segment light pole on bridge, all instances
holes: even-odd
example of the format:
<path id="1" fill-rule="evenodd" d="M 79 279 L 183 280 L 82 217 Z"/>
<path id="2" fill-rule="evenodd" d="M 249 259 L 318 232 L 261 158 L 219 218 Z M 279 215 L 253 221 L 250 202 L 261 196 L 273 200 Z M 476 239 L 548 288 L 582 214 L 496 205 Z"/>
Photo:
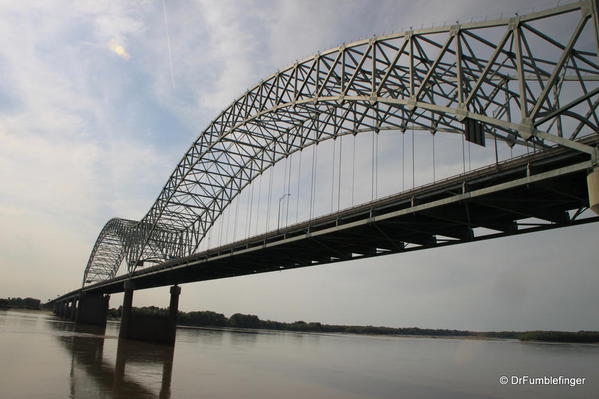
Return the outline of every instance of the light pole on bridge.
<path id="1" fill-rule="evenodd" d="M 279 231 L 280 227 L 280 217 L 281 205 L 281 201 L 285 198 L 292 195 L 289 193 L 285 193 L 280 197 L 278 205 L 278 212 L 277 227 L 277 231 Z"/>

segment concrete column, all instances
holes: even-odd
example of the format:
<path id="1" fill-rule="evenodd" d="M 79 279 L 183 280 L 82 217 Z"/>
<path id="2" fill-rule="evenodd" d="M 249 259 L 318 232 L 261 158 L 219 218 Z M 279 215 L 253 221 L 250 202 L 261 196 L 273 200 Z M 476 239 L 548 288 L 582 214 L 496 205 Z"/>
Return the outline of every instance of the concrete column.
<path id="1" fill-rule="evenodd" d="M 106 325 L 109 297 L 99 293 L 85 293 L 80 296 L 76 322 L 78 323 L 102 326 Z"/>
<path id="2" fill-rule="evenodd" d="M 104 307 L 106 315 L 107 316 L 105 317 L 106 319 L 108 314 L 110 301 L 110 296 L 109 294 L 105 294 L 104 297 Z"/>
<path id="3" fill-rule="evenodd" d="M 67 319 L 70 319 L 72 312 L 72 305 L 70 300 L 65 300 L 65 311 L 63 317 Z"/>
<path id="4" fill-rule="evenodd" d="M 76 321 L 77 317 L 78 309 L 78 302 L 79 302 L 77 298 L 73 298 L 71 304 L 72 302 L 72 310 L 70 316 L 70 320 L 72 321 Z"/>
<path id="5" fill-rule="evenodd" d="M 181 288 L 177 285 L 170 287 L 170 293 L 169 316 L 168 320 L 169 336 L 169 342 L 172 342 L 174 344 L 176 336 L 176 325 L 178 313 L 178 309 L 179 297 L 181 292 Z"/>
<path id="6" fill-rule="evenodd" d="M 173 345 L 176 337 L 176 325 L 178 313 L 178 305 L 181 289 L 176 285 L 170 288 L 170 300 L 169 309 L 167 314 L 154 314 L 136 313 L 132 312 L 132 301 L 133 289 L 125 289 L 125 296 L 122 310 L 122 314 L 119 338 L 123 338 L 137 340 Z"/>
<path id="7" fill-rule="evenodd" d="M 126 280 L 124 283 L 124 297 L 122 309 L 120 329 L 119 334 L 119 338 L 129 338 L 129 325 L 131 318 L 132 304 L 134 287 L 134 283 L 130 280 Z"/>

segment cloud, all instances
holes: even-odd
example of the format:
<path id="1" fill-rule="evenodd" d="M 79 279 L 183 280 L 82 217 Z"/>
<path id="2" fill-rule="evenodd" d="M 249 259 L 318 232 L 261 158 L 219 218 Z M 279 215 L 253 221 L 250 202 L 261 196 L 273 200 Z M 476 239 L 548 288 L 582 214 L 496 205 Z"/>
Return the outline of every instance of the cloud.
<path id="1" fill-rule="evenodd" d="M 45 297 L 66 289 L 64 272 L 79 279 L 93 243 L 103 224 L 112 216 L 142 217 L 175 163 L 169 156 L 167 163 L 161 150 L 148 141 L 149 134 L 127 129 L 132 112 L 121 105 L 139 102 L 135 95 L 138 85 L 132 84 L 122 67 L 107 59 L 104 46 L 113 38 L 112 49 L 121 57 L 128 56 L 124 43 L 141 28 L 129 10 L 122 7 L 102 7 L 94 2 L 78 2 L 74 7 L 49 7 L 44 2 L 17 8 L 11 3 L 0 4 L 0 15 L 10 15 L 0 27 L 0 68 L 6 81 L 2 86 L 3 96 L 0 105 L 0 204 L 1 268 L 12 276 L 1 283 L 1 290 L 8 295 L 22 295 L 23 285 L 18 284 L 23 275 L 40 275 L 45 283 L 37 294 Z"/>
<path id="2" fill-rule="evenodd" d="M 218 73 L 212 85 L 200 93 L 199 106 L 217 110 L 225 107 L 252 85 L 256 83 L 257 77 L 255 71 L 256 59 L 261 56 L 256 51 L 260 40 L 253 30 L 245 28 L 242 24 L 247 7 L 239 7 L 237 3 L 228 1 L 216 2 L 207 0 L 199 2 L 202 19 L 207 29 L 211 34 L 206 37 L 208 46 L 204 55 L 210 62 L 209 67 Z"/>

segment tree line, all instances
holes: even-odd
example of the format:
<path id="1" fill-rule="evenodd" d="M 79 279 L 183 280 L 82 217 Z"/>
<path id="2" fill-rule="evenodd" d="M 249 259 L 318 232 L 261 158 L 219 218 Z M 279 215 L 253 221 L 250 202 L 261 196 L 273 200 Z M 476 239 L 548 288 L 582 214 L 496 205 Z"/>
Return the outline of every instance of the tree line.
<path id="1" fill-rule="evenodd" d="M 0 298 L 0 307 L 5 309 L 10 308 L 28 309 L 39 310 L 40 308 L 40 300 L 38 299 L 28 297 L 24 298 L 17 297 L 13 298 L 9 297 L 10 298 Z"/>
<path id="2" fill-rule="evenodd" d="M 339 333 L 382 335 L 398 335 L 417 336 L 495 338 L 563 342 L 579 342 L 584 343 L 599 342 L 599 332 L 588 331 L 570 332 L 546 331 L 529 331 L 525 332 L 505 331 L 477 332 L 475 331 L 448 329 L 433 329 L 413 327 L 401 328 L 395 328 L 379 326 L 332 325 L 315 322 L 296 321 L 291 323 L 267 320 L 262 320 L 256 315 L 237 313 L 228 318 L 223 314 L 210 311 L 197 311 L 187 312 L 179 311 L 177 324 L 182 326 L 244 328 L 304 332 Z M 168 309 L 152 307 L 133 308 L 133 312 L 164 317 L 168 314 Z M 121 307 L 109 310 L 109 317 L 119 319 L 121 315 Z"/>

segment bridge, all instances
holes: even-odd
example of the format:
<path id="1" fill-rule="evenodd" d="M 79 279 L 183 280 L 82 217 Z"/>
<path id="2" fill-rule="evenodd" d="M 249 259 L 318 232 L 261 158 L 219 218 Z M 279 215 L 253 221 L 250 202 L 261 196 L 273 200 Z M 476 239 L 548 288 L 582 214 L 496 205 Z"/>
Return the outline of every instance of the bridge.
<path id="1" fill-rule="evenodd" d="M 263 80 L 234 101 L 210 123 L 184 155 L 149 211 L 140 221 L 116 218 L 107 222 L 97 238 L 84 271 L 82 287 L 52 300 L 57 313 L 84 323 L 106 323 L 107 294 L 125 291 L 121 337 L 173 341 L 179 291 L 177 284 L 339 262 L 570 226 L 599 220 L 591 211 L 599 213 L 599 176 L 598 159 L 599 119 L 596 111 L 599 100 L 599 15 L 597 1 L 580 1 L 523 16 L 403 32 L 339 46 L 295 63 Z M 170 315 L 165 318 L 160 338 L 144 336 L 144 329 L 131 326 L 155 323 L 130 314 L 133 290 L 171 285 Z M 402 192 L 378 197 L 379 137 L 400 137 L 403 143 L 393 157 L 401 159 Z M 370 180 L 357 185 L 370 187 L 370 201 L 354 205 L 356 141 L 368 134 L 373 140 L 366 152 L 371 152 Z M 318 153 L 328 145 L 332 150 L 332 176 L 326 190 L 331 192 L 330 213 L 316 215 Z M 281 203 L 288 214 L 293 161 L 299 162 L 296 198 L 302 195 L 309 199 L 307 220 L 281 226 Z M 245 237 L 222 242 L 224 214 L 235 206 L 235 231 L 239 204 L 244 194 L 249 212 Z M 433 181 L 416 187 L 416 155 L 428 160 Z M 463 166 L 462 172 L 439 180 L 436 173 L 441 156 Z M 284 194 L 272 200 L 273 169 L 284 164 Z M 268 203 L 263 233 L 251 235 L 253 208 L 257 225 L 262 202 Z M 471 145 L 488 161 L 479 168 L 466 170 L 466 147 L 470 164 Z M 351 206 L 341 208 L 343 175 L 351 174 Z M 342 143 L 353 141 L 353 161 L 351 171 L 342 166 Z M 301 179 L 302 156 L 312 150 L 310 184 Z M 269 173 L 268 193 L 254 203 L 256 185 Z M 431 137 L 432 149 L 418 153 L 415 148 L 416 137 Z M 405 160 L 411 161 L 412 188 L 405 189 Z M 209 239 L 219 225 L 221 242 L 211 247 Z M 278 199 L 276 230 L 271 224 L 271 217 Z M 411 154 L 406 155 L 405 136 L 411 138 Z M 460 149 L 448 146 L 457 139 Z"/>

